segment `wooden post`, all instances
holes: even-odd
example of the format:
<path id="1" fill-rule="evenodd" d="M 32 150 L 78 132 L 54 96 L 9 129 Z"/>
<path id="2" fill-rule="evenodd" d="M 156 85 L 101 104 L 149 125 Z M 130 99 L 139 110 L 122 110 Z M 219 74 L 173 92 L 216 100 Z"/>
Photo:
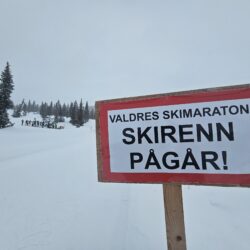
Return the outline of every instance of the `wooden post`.
<path id="1" fill-rule="evenodd" d="M 181 185 L 167 184 L 163 184 L 164 203 L 165 209 L 165 216 L 166 226 L 167 240 L 168 250 L 186 250 L 186 240 L 185 233 L 184 216 L 183 209 L 182 190 Z"/>

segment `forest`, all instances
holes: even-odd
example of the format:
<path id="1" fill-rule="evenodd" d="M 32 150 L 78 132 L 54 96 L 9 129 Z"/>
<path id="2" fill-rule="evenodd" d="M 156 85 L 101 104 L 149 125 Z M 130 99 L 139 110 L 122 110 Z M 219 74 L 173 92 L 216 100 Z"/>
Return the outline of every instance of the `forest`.
<path id="1" fill-rule="evenodd" d="M 16 104 L 11 100 L 11 95 L 14 90 L 14 85 L 13 76 L 10 68 L 10 64 L 7 62 L 5 67 L 1 74 L 0 81 L 0 128 L 4 128 L 9 127 L 14 125 L 9 118 L 9 114 L 8 110 L 13 110 L 12 117 L 24 117 L 31 112 L 40 114 L 43 121 L 50 119 L 53 123 L 64 122 L 66 118 L 70 118 L 70 123 L 75 126 L 78 127 L 82 126 L 91 119 L 95 119 L 95 112 L 94 107 L 90 107 L 87 100 L 84 104 L 82 99 L 79 101 L 75 100 L 69 103 L 63 103 L 59 100 L 56 102 L 51 101 L 49 102 L 43 102 L 39 104 L 35 101 L 27 100 L 23 99 L 21 103 Z"/>

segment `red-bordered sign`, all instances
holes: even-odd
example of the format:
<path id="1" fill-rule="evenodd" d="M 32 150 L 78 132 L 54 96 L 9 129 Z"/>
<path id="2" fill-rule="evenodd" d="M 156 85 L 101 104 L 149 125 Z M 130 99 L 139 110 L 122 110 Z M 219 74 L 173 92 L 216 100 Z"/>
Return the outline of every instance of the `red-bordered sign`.
<path id="1" fill-rule="evenodd" d="M 250 126 L 249 112 L 250 102 L 250 84 L 243 85 L 164 94 L 140 97 L 101 101 L 96 102 L 96 121 L 98 172 L 99 181 L 108 182 L 147 183 L 171 183 L 209 185 L 250 186 Z M 165 137 L 158 135 L 164 131 Z M 148 155 L 153 152 L 154 156 Z"/>

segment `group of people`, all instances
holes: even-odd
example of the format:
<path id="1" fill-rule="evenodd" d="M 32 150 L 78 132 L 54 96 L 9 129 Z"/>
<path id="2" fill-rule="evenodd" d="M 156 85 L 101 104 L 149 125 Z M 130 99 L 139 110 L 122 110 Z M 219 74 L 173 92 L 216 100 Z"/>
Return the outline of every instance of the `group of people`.
<path id="1" fill-rule="evenodd" d="M 32 120 L 34 121 L 30 120 L 23 120 L 22 118 L 21 123 L 21 125 L 24 126 L 39 127 L 44 128 L 61 129 L 65 128 L 62 126 L 57 126 L 59 125 L 55 122 L 44 121 Z"/>

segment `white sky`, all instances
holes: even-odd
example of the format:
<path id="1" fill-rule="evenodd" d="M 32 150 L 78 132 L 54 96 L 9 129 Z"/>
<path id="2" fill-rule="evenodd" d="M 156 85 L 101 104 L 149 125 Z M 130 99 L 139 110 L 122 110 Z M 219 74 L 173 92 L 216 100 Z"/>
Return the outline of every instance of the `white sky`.
<path id="1" fill-rule="evenodd" d="M 66 102 L 82 98 L 93 104 L 95 100 L 169 92 L 173 91 L 247 83 L 250 83 L 250 1 L 246 0 L 192 0 L 186 1 L 148 0 L 23 0 L 0 0 L 0 70 L 2 71 L 7 61 L 10 62 L 15 83 L 14 101 L 19 101 L 23 98 L 28 99 L 33 99 L 39 102 L 59 99 Z"/>

